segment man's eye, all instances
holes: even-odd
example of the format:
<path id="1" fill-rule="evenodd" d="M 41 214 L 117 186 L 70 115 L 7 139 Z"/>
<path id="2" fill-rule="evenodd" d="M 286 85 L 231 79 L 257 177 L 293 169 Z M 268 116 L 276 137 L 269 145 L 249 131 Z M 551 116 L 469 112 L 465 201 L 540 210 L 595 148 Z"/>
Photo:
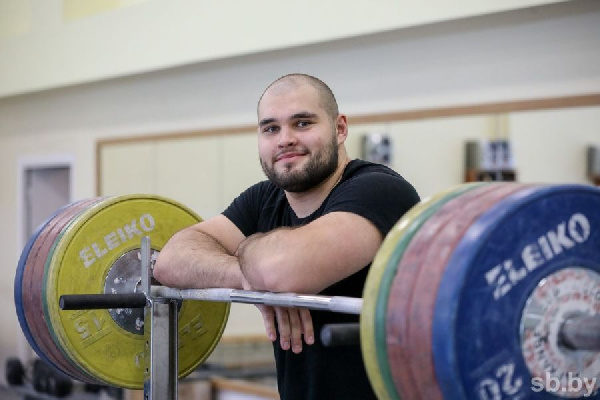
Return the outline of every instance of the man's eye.
<path id="1" fill-rule="evenodd" d="M 273 133 L 278 131 L 278 127 L 276 126 L 268 126 L 263 129 L 264 134 L 265 133 Z"/>
<path id="2" fill-rule="evenodd" d="M 307 127 L 312 123 L 309 121 L 298 121 L 297 124 L 298 127 Z"/>

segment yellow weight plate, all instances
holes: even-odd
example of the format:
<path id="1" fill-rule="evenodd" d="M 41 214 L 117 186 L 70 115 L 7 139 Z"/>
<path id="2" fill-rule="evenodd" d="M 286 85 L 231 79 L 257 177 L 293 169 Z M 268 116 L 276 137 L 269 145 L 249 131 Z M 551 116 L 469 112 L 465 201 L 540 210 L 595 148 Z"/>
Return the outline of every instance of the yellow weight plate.
<path id="1" fill-rule="evenodd" d="M 400 398 L 389 373 L 385 374 L 379 363 L 377 346 L 385 346 L 385 343 L 377 343 L 376 336 L 376 330 L 377 302 L 383 277 L 391 257 L 399 242 L 416 220 L 421 223 L 420 215 L 428 209 L 446 200 L 456 193 L 478 186 L 480 184 L 467 184 L 454 187 L 422 200 L 403 215 L 386 236 L 382 244 L 378 250 L 372 263 L 363 290 L 363 306 L 360 318 L 360 331 L 361 349 L 367 374 L 371 384 L 378 398 L 383 400 Z"/>
<path id="2" fill-rule="evenodd" d="M 141 321 L 134 317 L 133 323 L 121 320 L 122 315 L 132 314 L 137 310 L 97 310 L 63 311 L 58 308 L 59 297 L 64 294 L 124 293 L 123 288 L 133 289 L 140 280 L 141 272 L 131 275 L 130 268 L 140 268 L 138 261 L 141 236 L 150 236 L 153 251 L 159 251 L 176 232 L 197 222 L 201 219 L 190 210 L 175 202 L 158 196 L 129 195 L 109 198 L 83 212 L 62 233 L 47 265 L 43 296 L 52 334 L 72 360 L 93 377 L 112 386 L 135 389 L 143 389 L 145 342 Z M 222 334 L 229 314 L 229 304 L 212 302 L 184 301 L 179 311 L 178 322 L 178 368 L 180 379 L 190 373 L 211 354 Z"/>

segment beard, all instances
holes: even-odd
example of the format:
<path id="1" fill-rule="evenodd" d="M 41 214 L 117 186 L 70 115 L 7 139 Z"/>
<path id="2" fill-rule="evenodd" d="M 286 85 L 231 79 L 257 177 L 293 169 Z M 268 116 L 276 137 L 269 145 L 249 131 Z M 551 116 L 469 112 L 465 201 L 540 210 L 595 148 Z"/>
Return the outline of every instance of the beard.
<path id="1" fill-rule="evenodd" d="M 336 137 L 334 134 L 329 145 L 315 152 L 302 169 L 295 171 L 291 171 L 291 165 L 284 165 L 285 172 L 277 172 L 273 165 L 269 166 L 262 159 L 260 160 L 263 171 L 269 180 L 278 187 L 288 192 L 302 192 L 310 189 L 320 184 L 335 172 L 338 163 L 339 153 L 337 145 Z"/>

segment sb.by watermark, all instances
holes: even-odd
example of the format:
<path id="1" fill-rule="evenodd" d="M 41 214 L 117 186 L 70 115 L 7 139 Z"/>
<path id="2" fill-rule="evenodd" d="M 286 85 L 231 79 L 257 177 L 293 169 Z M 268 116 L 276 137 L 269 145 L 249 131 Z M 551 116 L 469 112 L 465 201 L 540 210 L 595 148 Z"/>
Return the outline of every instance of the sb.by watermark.
<path id="1" fill-rule="evenodd" d="M 545 377 L 535 377 L 531 379 L 532 388 L 531 386 L 532 391 L 537 392 L 545 391 L 563 397 L 588 397 L 598 390 L 597 381 L 597 377 L 591 378 L 581 377 L 571 372 L 568 373 L 560 379 L 546 372 Z"/>

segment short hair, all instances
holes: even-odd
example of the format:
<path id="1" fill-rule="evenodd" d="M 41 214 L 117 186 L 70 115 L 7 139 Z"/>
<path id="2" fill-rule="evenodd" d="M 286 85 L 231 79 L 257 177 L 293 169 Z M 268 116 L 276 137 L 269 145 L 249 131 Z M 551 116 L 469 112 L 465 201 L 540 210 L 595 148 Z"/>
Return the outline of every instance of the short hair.
<path id="1" fill-rule="evenodd" d="M 261 95 L 257 106 L 257 110 L 266 92 L 273 87 L 281 83 L 290 83 L 299 86 L 301 82 L 305 82 L 314 87 L 317 91 L 320 105 L 334 122 L 339 114 L 338 104 L 332 91 L 327 84 L 326 84 L 321 80 L 311 75 L 299 73 L 291 73 L 283 76 L 277 79 L 268 86 Z"/>

